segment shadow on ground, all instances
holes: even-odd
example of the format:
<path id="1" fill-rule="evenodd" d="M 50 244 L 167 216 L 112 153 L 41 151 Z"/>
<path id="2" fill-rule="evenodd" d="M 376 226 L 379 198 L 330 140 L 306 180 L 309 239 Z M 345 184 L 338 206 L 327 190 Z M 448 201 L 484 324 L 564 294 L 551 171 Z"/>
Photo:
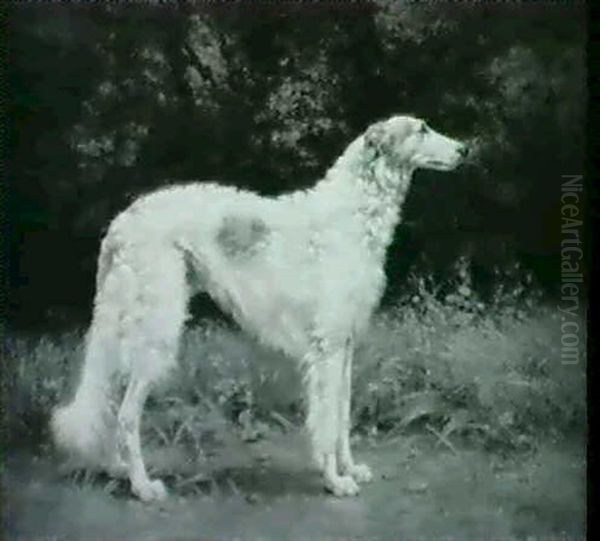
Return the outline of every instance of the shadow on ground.
<path id="1" fill-rule="evenodd" d="M 371 446 L 358 446 L 358 456 L 378 472 L 374 482 L 364 487 L 358 498 L 336 499 L 322 492 L 318 475 L 305 466 L 298 438 L 290 436 L 247 445 L 247 452 L 235 459 L 224 457 L 206 462 L 204 470 L 181 478 L 169 474 L 168 461 L 175 459 L 148 455 L 156 473 L 164 477 L 172 493 L 168 501 L 159 505 L 145 505 L 128 496 L 126 483 L 97 476 L 84 479 L 61 475 L 57 459 L 21 453 L 8 457 L 4 477 L 6 493 L 4 530 L 9 540 L 105 541 L 294 540 L 333 540 L 496 539 L 584 539 L 585 467 L 583 451 L 568 447 L 549 446 L 530 454 L 503 458 L 477 450 L 463 449 L 453 452 L 437 445 L 425 435 Z"/>

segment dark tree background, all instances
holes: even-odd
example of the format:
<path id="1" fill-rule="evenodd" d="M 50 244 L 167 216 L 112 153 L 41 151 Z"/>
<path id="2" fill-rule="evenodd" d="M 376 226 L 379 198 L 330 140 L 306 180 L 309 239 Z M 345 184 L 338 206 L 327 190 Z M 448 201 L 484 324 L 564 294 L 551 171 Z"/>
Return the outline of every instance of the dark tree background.
<path id="1" fill-rule="evenodd" d="M 586 96 L 585 52 L 585 14 L 583 6 L 568 4 L 404 4 L 389 0 L 376 2 L 304 4 L 212 4 L 199 8 L 183 2 L 166 5 L 10 5 L 7 20 L 8 133 L 7 160 L 10 267 L 9 313 L 13 326 L 83 323 L 89 316 L 99 240 L 112 216 L 139 194 L 173 182 L 216 179 L 270 195 L 312 185 L 353 138 L 375 120 L 404 111 L 426 118 L 435 128 L 458 137 L 479 139 L 482 149 L 482 166 L 465 168 L 452 174 L 418 172 L 388 259 L 388 301 L 398 297 L 408 272 L 433 272 L 440 280 L 459 256 L 469 257 L 482 294 L 496 278 L 495 271 L 518 263 L 533 273 L 549 296 L 555 291 L 560 271 L 560 175 L 583 173 Z"/>

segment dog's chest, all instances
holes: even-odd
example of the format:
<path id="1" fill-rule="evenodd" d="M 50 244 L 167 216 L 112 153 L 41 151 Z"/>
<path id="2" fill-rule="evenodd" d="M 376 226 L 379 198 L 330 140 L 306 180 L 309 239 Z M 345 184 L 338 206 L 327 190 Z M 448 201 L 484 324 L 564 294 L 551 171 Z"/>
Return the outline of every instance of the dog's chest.
<path id="1" fill-rule="evenodd" d="M 349 279 L 347 295 L 347 304 L 345 308 L 352 314 L 355 321 L 354 326 L 357 327 L 357 331 L 362 329 L 368 321 L 372 313 L 380 302 L 385 286 L 385 274 L 382 266 L 365 264 L 355 271 Z"/>
<path id="2" fill-rule="evenodd" d="M 318 279 L 314 285 L 318 292 L 318 297 L 326 310 L 330 305 L 336 311 L 341 323 L 346 322 L 356 330 L 362 329 L 368 321 L 373 311 L 379 303 L 385 287 L 385 276 L 382 259 L 375 256 L 365 238 L 353 243 L 336 243 L 323 253 L 319 263 Z"/>

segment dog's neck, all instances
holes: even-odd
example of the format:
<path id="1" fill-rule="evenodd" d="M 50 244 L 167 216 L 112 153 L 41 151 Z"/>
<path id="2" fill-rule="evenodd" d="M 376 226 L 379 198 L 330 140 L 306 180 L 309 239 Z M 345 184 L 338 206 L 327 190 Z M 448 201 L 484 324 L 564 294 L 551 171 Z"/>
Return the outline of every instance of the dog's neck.
<path id="1" fill-rule="evenodd" d="M 365 239 L 370 249 L 382 258 L 393 237 L 395 229 L 401 218 L 402 207 L 408 191 L 414 168 L 392 165 L 386 157 L 370 155 L 364 148 L 364 140 L 362 136 L 351 144 L 328 172 L 322 183 L 335 190 L 341 198 L 348 197 L 355 206 L 354 212 L 365 232 Z"/>
<path id="2" fill-rule="evenodd" d="M 412 171 L 408 169 L 392 169 L 386 164 L 383 158 L 369 164 L 363 175 L 356 179 L 359 186 L 361 195 L 359 215 L 363 222 L 369 246 L 374 252 L 383 257 L 394 236 L 395 229 L 401 218 L 402 207 L 406 197 L 412 176 Z"/>

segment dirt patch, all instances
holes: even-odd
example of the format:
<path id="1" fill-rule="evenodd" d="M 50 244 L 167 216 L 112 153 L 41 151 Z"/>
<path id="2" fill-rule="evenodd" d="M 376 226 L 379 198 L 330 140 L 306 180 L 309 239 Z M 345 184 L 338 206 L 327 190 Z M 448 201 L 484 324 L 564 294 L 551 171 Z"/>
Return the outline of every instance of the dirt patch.
<path id="1" fill-rule="evenodd" d="M 149 462 L 171 487 L 171 498 L 162 505 L 144 505 L 128 496 L 126 484 L 100 477 L 76 480 L 60 475 L 57 461 L 19 453 L 8 458 L 4 481 L 7 491 L 4 528 L 8 538 L 21 540 L 90 541 L 125 539 L 131 541 L 238 540 L 319 540 L 493 539 L 584 539 L 585 510 L 585 463 L 583 451 L 548 446 L 533 453 L 505 458 L 477 450 L 460 449 L 455 453 L 437 446 L 426 436 L 359 448 L 357 455 L 372 466 L 377 474 L 374 482 L 364 487 L 358 498 L 336 499 L 323 492 L 317 474 L 306 468 L 297 438 L 291 437 L 249 444 L 245 453 L 207 463 L 204 471 L 176 478 L 168 472 L 179 457 L 149 453 Z"/>

